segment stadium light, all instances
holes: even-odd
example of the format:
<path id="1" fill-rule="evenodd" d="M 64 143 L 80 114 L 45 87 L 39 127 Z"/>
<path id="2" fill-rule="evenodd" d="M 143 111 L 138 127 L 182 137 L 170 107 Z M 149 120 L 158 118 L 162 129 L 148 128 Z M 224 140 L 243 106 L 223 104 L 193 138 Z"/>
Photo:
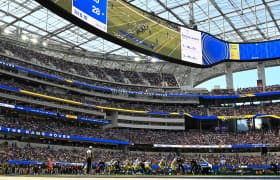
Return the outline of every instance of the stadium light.
<path id="1" fill-rule="evenodd" d="M 33 38 L 30 40 L 33 44 L 37 44 L 38 43 L 38 39 L 37 38 Z"/>
<path id="2" fill-rule="evenodd" d="M 42 44 L 44 47 L 47 47 L 48 45 L 47 41 L 43 41 Z"/>
<path id="3" fill-rule="evenodd" d="M 24 34 L 21 36 L 21 37 L 23 41 L 24 41 L 28 40 L 28 36 Z"/>
<path id="4" fill-rule="evenodd" d="M 134 61 L 139 62 L 141 60 L 140 57 L 136 57 L 135 56 Z"/>
<path id="5" fill-rule="evenodd" d="M 4 29 L 4 34 L 9 35 L 7 34 L 11 34 L 11 32 L 9 28 L 8 27 Z"/>
<path id="6" fill-rule="evenodd" d="M 151 62 L 154 63 L 158 61 L 158 59 L 154 57 L 152 57 Z"/>

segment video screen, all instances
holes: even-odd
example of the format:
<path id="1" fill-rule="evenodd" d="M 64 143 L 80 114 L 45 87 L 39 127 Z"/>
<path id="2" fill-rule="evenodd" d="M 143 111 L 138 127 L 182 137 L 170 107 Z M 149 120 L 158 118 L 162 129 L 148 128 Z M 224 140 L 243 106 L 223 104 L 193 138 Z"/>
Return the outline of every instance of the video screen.
<path id="1" fill-rule="evenodd" d="M 72 14 L 84 21 L 88 23 L 102 31 L 107 32 L 107 0 L 73 0 L 72 3 Z"/>
<path id="2" fill-rule="evenodd" d="M 237 131 L 240 131 L 238 132 L 243 131 L 248 131 L 249 129 L 250 124 L 248 124 L 248 120 L 246 119 L 240 119 L 242 120 L 237 120 Z"/>
<path id="3" fill-rule="evenodd" d="M 99 30 L 110 35 L 110 36 L 118 39 L 117 43 L 120 45 L 123 43 L 128 43 L 132 46 L 127 47 L 137 51 L 141 49 L 148 54 L 152 54 L 164 60 L 172 59 L 172 62 L 185 62 L 202 66 L 209 66 L 220 62 L 229 60 L 240 61 L 275 59 L 280 57 L 280 40 L 256 43 L 233 43 L 222 41 L 207 33 L 194 30 L 171 22 L 158 17 L 152 12 L 146 12 L 134 6 L 123 0 L 48 0 L 55 3 L 67 11 L 72 15 L 89 24 Z"/>
<path id="4" fill-rule="evenodd" d="M 254 124 L 256 129 L 262 129 L 263 126 L 262 119 L 256 118 L 255 120 L 255 124 Z"/>

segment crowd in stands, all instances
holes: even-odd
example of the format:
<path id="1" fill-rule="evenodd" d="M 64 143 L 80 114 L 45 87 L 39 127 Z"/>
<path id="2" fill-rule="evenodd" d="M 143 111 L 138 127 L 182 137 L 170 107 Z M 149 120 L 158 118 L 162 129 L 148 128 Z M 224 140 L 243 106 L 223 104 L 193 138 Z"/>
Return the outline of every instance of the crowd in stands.
<path id="1" fill-rule="evenodd" d="M 65 61 L 65 60 L 50 56 L 30 50 L 28 50 L 25 48 L 13 45 L 5 41 L 1 41 L 0 46 L 1 52 L 10 51 L 16 57 L 18 57 L 26 61 L 26 62 L 18 61 L 3 57 L 3 59 L 10 63 L 33 69 L 39 70 L 39 71 L 62 77 L 66 79 L 73 79 L 78 81 L 100 86 L 105 87 L 109 87 L 114 88 L 118 90 L 125 90 L 148 92 L 171 93 L 189 93 L 183 91 L 183 92 L 179 89 L 173 90 L 166 90 L 159 91 L 160 88 L 171 87 L 178 87 L 177 81 L 173 75 L 164 73 L 149 73 L 145 72 L 125 71 L 118 69 L 113 69 L 95 66 L 84 64 L 82 66 L 78 63 Z M 240 88 L 235 91 L 232 89 L 214 89 L 207 95 L 224 95 L 247 94 L 260 92 L 267 91 L 280 91 L 280 85 L 271 85 L 273 86 L 268 86 L 263 89 L 258 87 Z M 134 84 L 145 85 L 143 86 L 129 86 L 129 84 Z M 31 65 L 27 62 L 30 62 L 37 64 L 38 66 Z M 58 70 L 59 71 L 50 70 L 52 69 Z M 116 83 L 112 83 L 112 80 L 116 82 Z M 117 83 L 123 83 L 125 84 L 115 84 Z M 153 87 L 158 87 L 156 89 Z"/>
<path id="2" fill-rule="evenodd" d="M 27 81 L 17 79 L 6 76 L 5 78 L 0 79 L 0 84 L 12 87 L 19 88 L 36 93 L 40 93 L 45 95 L 72 100 L 80 102 L 91 105 L 96 105 L 112 107 L 139 110 L 154 111 L 158 111 L 179 112 L 183 111 L 195 114 L 203 115 L 207 115 L 207 111 L 204 110 L 204 108 L 199 108 L 195 105 L 182 105 L 184 106 L 161 104 L 151 104 L 136 102 L 132 102 L 113 100 L 95 96 L 82 95 L 71 91 L 68 91 L 64 89 L 54 88 L 51 86 L 35 83 L 31 83 Z M 34 96 L 31 98 L 38 99 L 42 99 L 38 97 Z M 22 95 L 22 93 L 16 93 L 17 96 Z M 52 101 L 54 100 L 44 99 L 44 101 Z M 7 91 L 6 93 L 12 93 Z M 85 107 L 87 106 L 82 106 Z"/>
<path id="3" fill-rule="evenodd" d="M 144 78 L 141 78 L 139 73 L 137 73 L 134 71 L 123 71 L 124 76 L 129 79 L 130 82 L 135 83 L 136 83 L 136 82 L 140 84 L 144 84 L 143 79 Z"/>
<path id="4" fill-rule="evenodd" d="M 234 108 L 230 107 L 209 107 L 209 112 L 211 115 L 224 116 L 231 116 L 235 114 L 234 112 Z M 241 113 L 240 111 L 239 113 Z"/>
<path id="5" fill-rule="evenodd" d="M 232 89 L 214 89 L 211 91 L 211 95 L 235 95 L 236 94 L 234 90 Z"/>
<path id="6" fill-rule="evenodd" d="M 266 86 L 265 89 L 267 92 L 280 91 L 280 86 L 278 85 L 269 85 L 271 86 Z"/>
<path id="7" fill-rule="evenodd" d="M 7 81 L 7 77 L 5 80 L 1 78 L 0 83 L 3 85 L 7 85 L 13 87 L 21 88 L 25 90 L 28 90 L 32 92 L 40 93 L 51 96 L 63 98 L 80 102 L 91 105 L 96 105 L 112 107 L 139 110 L 154 111 L 161 112 L 159 111 L 172 112 L 185 112 L 190 113 L 196 115 L 201 115 L 205 116 L 210 115 L 223 116 L 246 115 L 264 114 L 275 115 L 280 114 L 279 109 L 280 103 L 267 103 L 255 105 L 238 105 L 232 106 L 220 107 L 211 106 L 207 107 L 196 105 L 184 104 L 186 105 L 180 105 L 172 104 L 174 105 L 160 104 L 151 104 L 120 101 L 116 101 L 110 100 L 103 98 L 98 97 L 81 95 L 77 93 L 70 92 L 64 91 L 55 91 L 50 87 L 42 85 L 36 87 L 29 85 L 31 84 L 17 82 L 17 80 L 13 80 Z M 47 99 L 43 101 L 48 101 Z"/>
<path id="8" fill-rule="evenodd" d="M 276 103 L 272 106 L 268 104 L 264 104 L 263 109 L 264 107 L 264 113 L 269 114 L 274 114 L 279 115 L 280 113 L 280 104 L 278 103 Z"/>
<path id="9" fill-rule="evenodd" d="M 247 88 L 239 88 L 236 90 L 237 94 L 243 94 L 256 93 L 263 92 L 264 91 L 262 87 L 249 87 Z"/>
<path id="10" fill-rule="evenodd" d="M 261 87 L 256 87 L 238 88 L 236 91 L 232 89 L 213 89 L 210 94 L 213 95 L 239 95 L 252 94 L 256 93 L 267 92 L 280 91 L 280 85 L 271 85 L 263 88 Z"/>
<path id="11" fill-rule="evenodd" d="M 232 144 L 256 144 L 264 142 L 269 143 L 276 144 L 280 143 L 280 140 L 278 134 L 272 130 L 265 131 L 264 134 L 258 131 L 233 133 L 227 132 L 222 132 L 213 130 L 195 131 L 183 131 L 161 130 L 137 129 L 129 129 L 115 128 L 103 130 L 103 129 L 89 122 L 80 122 L 54 118 L 42 118 L 30 116 L 20 116 L 15 113 L 17 112 L 11 112 L 0 120 L 0 126 L 12 128 L 31 130 L 61 134 L 70 135 L 74 135 L 86 137 L 99 138 L 129 141 L 136 144 L 179 144 L 192 145 L 197 144 L 206 145 L 217 144 L 215 145 Z"/>
<path id="12" fill-rule="evenodd" d="M 259 104 L 243 105 L 221 106 L 211 106 L 207 107 L 199 105 L 189 104 L 180 105 L 176 104 L 156 104 L 136 102 L 131 102 L 115 100 L 94 96 L 83 95 L 74 92 L 61 89 L 46 85 L 27 82 L 13 78 L 7 76 L 7 77 L 0 79 L 0 84 L 9 86 L 19 88 L 33 92 L 55 97 L 81 102 L 85 104 L 92 105 L 96 105 L 128 109 L 137 110 L 153 111 L 159 112 L 163 111 L 168 112 L 185 112 L 196 115 L 201 115 L 205 116 L 210 115 L 223 116 L 246 115 L 264 114 L 275 115 L 279 114 L 279 103 L 267 103 Z M 52 101 L 54 100 L 44 99 L 44 101 Z M 21 95 L 19 92 L 17 95 Z M 37 97 L 36 99 L 42 99 Z"/>
<path id="13" fill-rule="evenodd" d="M 29 68 L 30 69 L 39 71 L 45 73 L 61 77 L 65 79 L 75 80 L 80 82 L 103 87 L 109 87 L 115 89 L 118 93 L 125 92 L 129 90 L 132 91 L 139 91 L 151 94 L 156 93 L 163 93 L 170 92 L 163 89 L 156 87 L 145 85 L 147 86 L 129 86 L 129 81 L 131 82 L 135 81 L 135 84 L 139 83 L 143 85 L 144 81 L 140 73 L 131 71 L 121 71 L 125 74 L 130 74 L 129 76 L 125 77 L 119 73 L 119 72 L 115 71 L 109 72 L 111 73 L 106 74 L 104 68 L 100 67 L 93 66 L 89 66 L 90 71 L 96 72 L 98 74 L 94 74 L 91 72 L 89 72 L 89 76 L 80 76 L 72 75 L 77 71 L 69 67 L 69 71 L 55 71 L 48 68 L 43 64 L 39 62 L 39 66 L 30 64 L 27 62 L 13 59 L 2 56 L 2 60 L 9 63 L 20 66 Z M 113 83 L 109 81 L 94 80 L 88 77 L 97 77 L 101 79 L 109 79 L 109 77 L 113 78 L 107 74 L 109 74 L 114 75 L 118 74 L 118 76 L 114 76 L 113 80 L 114 79 L 124 77 L 124 79 L 119 81 L 125 82 L 125 84 L 119 84 Z M 161 77 L 165 79 L 164 83 L 160 83 L 166 87 L 170 84 L 176 85 L 177 81 L 172 75 L 165 74 L 161 74 Z M 176 82 L 170 82 L 173 78 Z M 87 70 L 83 70 L 82 72 L 87 72 Z M 48 81 L 52 81 L 49 78 Z M 40 76 L 36 76 L 37 78 Z M 80 63 L 79 66 L 80 68 Z"/>
<path id="14" fill-rule="evenodd" d="M 129 74 L 130 74 L 129 79 L 130 83 L 124 81 L 126 73 L 122 70 L 119 69 L 103 68 L 91 65 L 84 64 L 82 65 L 79 63 L 71 62 L 58 58 L 40 53 L 36 52 L 32 50 L 11 44 L 5 41 L 1 41 L 0 46 L 1 53 L 7 50 L 11 52 L 14 56 L 30 62 L 34 62 L 40 66 L 47 67 L 82 76 L 95 78 L 101 80 L 110 81 L 109 76 L 116 82 L 119 83 L 134 84 L 138 84 L 143 85 L 142 79 L 147 77 L 141 74 L 146 74 L 146 72 L 140 72 L 130 71 Z M 173 75 L 169 74 L 164 74 L 163 76 L 159 73 L 150 73 L 148 77 L 154 77 L 154 82 L 152 78 L 149 80 L 150 84 L 143 84 L 149 86 L 155 86 L 162 87 L 161 83 L 163 80 L 167 82 L 168 86 L 171 85 L 178 87 L 177 81 Z M 91 83 L 94 83 L 93 79 L 91 79 Z M 175 82 L 168 82 L 173 81 Z"/>
<path id="15" fill-rule="evenodd" d="M 262 114 L 273 115 L 279 115 L 280 113 L 279 108 L 280 110 L 280 103 L 264 103 L 262 104 L 258 104 L 244 105 L 221 107 L 209 107 L 209 113 L 208 115 L 226 116 L 230 116 L 237 115 L 235 116 L 248 115 Z"/>
<path id="16" fill-rule="evenodd" d="M 20 146 L 15 142 L 8 143 L 7 141 L 0 144 L 1 153 L 0 162 L 1 167 L 0 174 L 29 174 L 33 175 L 44 174 L 50 174 L 50 159 L 53 164 L 51 171 L 52 174 L 85 174 L 86 154 L 86 148 L 82 147 L 61 146 L 40 144 L 28 143 L 20 142 Z M 122 171 L 127 171 L 127 165 L 131 166 L 131 168 L 136 168 L 135 162 L 139 161 L 142 162 L 149 162 L 150 167 L 153 166 L 157 166 L 158 168 L 151 171 L 150 174 L 162 174 L 158 166 L 162 160 L 165 164 L 164 166 L 166 169 L 171 166 L 171 164 L 174 159 L 180 157 L 183 161 L 183 166 L 191 166 L 191 162 L 195 161 L 199 163 L 206 162 L 212 165 L 220 165 L 221 159 L 225 160 L 226 165 L 239 167 L 242 165 L 254 165 L 258 166 L 263 165 L 269 165 L 272 163 L 278 164 L 280 160 L 280 155 L 271 153 L 265 156 L 262 156 L 258 153 L 183 153 L 178 156 L 178 153 L 172 152 L 164 152 L 160 153 L 156 152 L 147 152 L 133 151 L 125 152 L 122 150 L 117 150 L 101 149 L 95 148 L 93 152 L 93 173 L 107 174 L 111 174 L 109 167 L 116 161 L 119 163 L 121 171 L 116 173 L 129 173 Z M 44 163 L 45 164 L 34 166 L 30 165 L 26 166 L 9 164 L 8 160 L 16 160 L 35 161 Z M 105 166 L 103 172 L 98 171 L 102 161 Z M 57 162 L 61 163 L 60 165 L 56 165 Z"/>
<path id="17" fill-rule="evenodd" d="M 115 139 L 126 140 L 128 139 L 121 134 L 116 133 L 115 130 L 108 131 L 108 132 L 96 127 L 96 125 L 92 123 L 83 122 L 79 121 L 74 122 L 72 121 L 68 121 L 61 119 L 58 120 L 49 118 L 47 119 L 34 118 L 30 117 L 26 118 L 25 117 L 17 118 L 12 117 L 8 117 L 0 120 L 1 126 L 6 127 L 22 129 L 31 130 L 54 133 L 59 134 L 70 135 L 74 135 L 86 137 L 96 137 L 110 139 Z"/>
<path id="18" fill-rule="evenodd" d="M 280 91 L 280 86 L 278 85 L 269 85 L 271 86 L 267 86 L 263 89 L 262 87 L 255 87 L 241 88 L 237 89 L 237 93 L 240 94 L 256 93 L 265 92 L 263 91 L 269 92 L 276 91 Z"/>
<path id="19" fill-rule="evenodd" d="M 209 113 L 210 115 L 225 116 L 230 116 L 237 115 L 235 116 L 244 115 L 252 115 L 264 113 L 267 114 L 279 114 L 279 112 L 277 109 L 278 105 L 279 107 L 278 103 L 269 103 L 265 106 L 272 109 L 270 111 L 267 109 L 263 108 L 263 106 L 259 104 L 257 105 L 242 105 L 236 106 L 218 107 L 209 107 Z"/>
<path id="20" fill-rule="evenodd" d="M 173 75 L 169 74 L 161 73 L 163 74 L 155 73 L 138 72 L 132 71 L 125 71 L 118 69 L 112 69 L 100 67 L 84 64 L 82 66 L 78 63 L 65 61 L 65 60 L 50 56 L 27 49 L 19 46 L 14 45 L 5 41 L 1 41 L 0 46 L 1 52 L 9 51 L 16 57 L 23 59 L 28 62 L 32 62 L 43 67 L 41 68 L 36 65 L 36 69 L 46 73 L 58 75 L 70 79 L 74 79 L 79 81 L 101 86 L 106 87 L 110 87 L 118 89 L 122 89 L 136 91 L 153 91 L 153 88 L 147 88 L 148 86 L 167 87 L 178 87 L 177 81 Z M 266 91 L 280 91 L 280 85 L 274 85 L 272 86 L 268 86 L 263 89 L 258 87 L 240 88 L 235 91 L 232 89 L 214 89 L 208 94 L 213 95 L 225 95 L 244 94 L 261 92 Z M 129 86 L 111 83 L 109 81 L 113 79 L 116 82 L 120 83 L 131 84 L 140 84 L 142 85 L 149 81 L 149 85 L 146 84 L 146 87 Z M 34 67 L 23 62 L 17 61 L 12 61 L 11 63 L 20 65 L 24 67 Z M 58 70 L 70 73 L 70 74 L 61 73 L 57 71 L 55 72 L 49 69 L 43 68 L 44 67 L 52 68 Z M 84 78 L 77 76 L 73 76 L 73 74 L 80 75 L 84 77 L 92 77 L 90 78 Z M 109 82 L 104 82 L 98 81 L 98 79 L 108 81 Z M 95 82 L 93 79 L 97 79 Z"/>
<path id="21" fill-rule="evenodd" d="M 215 115 L 226 116 L 241 115 L 262 113 L 267 114 L 279 114 L 279 103 L 272 103 L 261 105 L 246 105 L 230 107 L 207 107 L 195 105 L 167 105 L 130 102 L 112 101 L 114 100 L 97 97 L 88 97 L 72 92 L 65 92 L 59 93 L 51 88 L 46 88 L 47 86 L 41 85 L 34 87 L 27 83 L 21 83 L 14 80 L 9 81 L 6 79 L 1 79 L 0 82 L 6 85 L 9 85 L 13 87 L 18 87 L 35 92 L 44 94 L 73 100 L 94 105 L 99 105 L 111 107 L 123 108 L 139 110 L 154 111 L 181 112 L 185 112 L 196 115 Z M 47 66 L 73 73 L 77 72 L 83 72 L 79 75 L 88 76 L 89 70 L 90 68 L 94 72 L 99 72 L 92 76 L 100 77 L 102 79 L 110 77 L 115 79 L 116 82 L 125 82 L 126 79 L 131 82 L 135 79 L 140 82 L 144 79 L 149 82 L 150 85 L 156 86 L 163 83 L 168 86 L 176 86 L 176 80 L 173 75 L 167 74 L 147 73 L 139 73 L 131 71 L 126 71 L 124 72 L 118 69 L 98 68 L 100 67 L 86 65 L 81 67 L 78 63 L 72 63 L 59 59 L 19 47 L 2 41 L 0 46 L 2 46 L 1 50 L 10 50 L 14 55 L 38 64 L 42 67 L 35 67 L 39 70 L 47 73 L 61 76 L 66 78 L 73 79 L 73 77 L 60 72 L 56 72 L 49 69 L 46 69 L 42 66 Z M 213 90 L 210 94 L 221 95 L 229 95 L 237 93 L 231 89 L 220 89 L 218 90 Z M 247 88 L 243 89 L 238 89 L 237 92 L 241 94 L 252 93 L 249 91 L 259 92 L 259 88 Z M 266 87 L 265 91 L 278 91 L 280 86 L 275 85 Z M 17 64 L 32 69 L 30 65 L 21 61 L 12 61 L 13 64 Z M 85 79 L 77 76 L 77 80 L 85 81 Z M 116 88 L 120 88 L 118 84 L 110 85 Z M 133 137 L 126 138 L 125 139 L 130 141 Z M 92 80 L 88 80 L 87 83 L 92 83 Z M 102 83 L 95 83 L 99 85 L 105 85 Z M 190 140 L 182 140 L 183 143 Z M 212 141 L 204 140 L 209 143 Z M 176 133 L 172 136 L 178 136 Z M 37 61 L 33 61 L 35 57 Z M 182 136 L 182 133 L 178 135 Z M 152 142 L 151 138 L 149 142 Z"/>

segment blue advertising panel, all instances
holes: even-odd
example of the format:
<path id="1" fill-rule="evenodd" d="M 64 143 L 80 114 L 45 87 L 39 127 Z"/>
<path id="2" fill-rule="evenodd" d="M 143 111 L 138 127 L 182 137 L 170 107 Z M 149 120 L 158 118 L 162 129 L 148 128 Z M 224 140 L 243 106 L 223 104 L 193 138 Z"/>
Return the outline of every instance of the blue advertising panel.
<path id="1" fill-rule="evenodd" d="M 202 33 L 202 45 L 203 63 L 205 65 L 209 65 L 214 64 L 221 61 L 221 60 L 225 60 L 230 58 L 229 45 L 229 44 L 216 38 L 215 37 L 205 33 Z"/>
<path id="2" fill-rule="evenodd" d="M 61 134 L 45 132 L 39 131 L 22 129 L 12 128 L 0 126 L 0 132 L 7 132 L 14 133 L 31 135 L 47 137 L 61 139 L 75 140 L 80 141 L 84 141 L 98 143 L 118 144 L 121 145 L 129 145 L 130 143 L 131 142 L 119 140 L 104 139 L 100 138 L 85 137 L 81 136 L 77 136 Z"/>
<path id="3" fill-rule="evenodd" d="M 253 43 L 239 44 L 240 56 L 240 60 L 261 60 L 279 58 L 280 56 L 280 50 L 279 52 L 280 46 L 280 42 L 278 39 L 277 41 L 273 41 L 257 43 Z"/>
<path id="4" fill-rule="evenodd" d="M 73 0 L 72 3 L 72 14 L 84 21 L 105 32 L 107 32 L 107 0 Z"/>

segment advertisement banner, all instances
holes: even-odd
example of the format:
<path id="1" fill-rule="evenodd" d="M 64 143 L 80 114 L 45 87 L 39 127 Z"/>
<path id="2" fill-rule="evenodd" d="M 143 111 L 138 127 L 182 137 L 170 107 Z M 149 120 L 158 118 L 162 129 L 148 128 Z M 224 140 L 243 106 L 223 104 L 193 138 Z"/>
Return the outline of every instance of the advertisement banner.
<path id="1" fill-rule="evenodd" d="M 239 44 L 234 44 L 230 43 L 229 45 L 230 49 L 230 59 L 233 60 L 240 60 L 240 59 Z"/>
<path id="2" fill-rule="evenodd" d="M 201 36 L 201 32 L 196 31 L 182 27 L 181 28 L 181 57 L 183 61 L 185 61 L 197 64 L 202 64 L 202 51 Z"/>

